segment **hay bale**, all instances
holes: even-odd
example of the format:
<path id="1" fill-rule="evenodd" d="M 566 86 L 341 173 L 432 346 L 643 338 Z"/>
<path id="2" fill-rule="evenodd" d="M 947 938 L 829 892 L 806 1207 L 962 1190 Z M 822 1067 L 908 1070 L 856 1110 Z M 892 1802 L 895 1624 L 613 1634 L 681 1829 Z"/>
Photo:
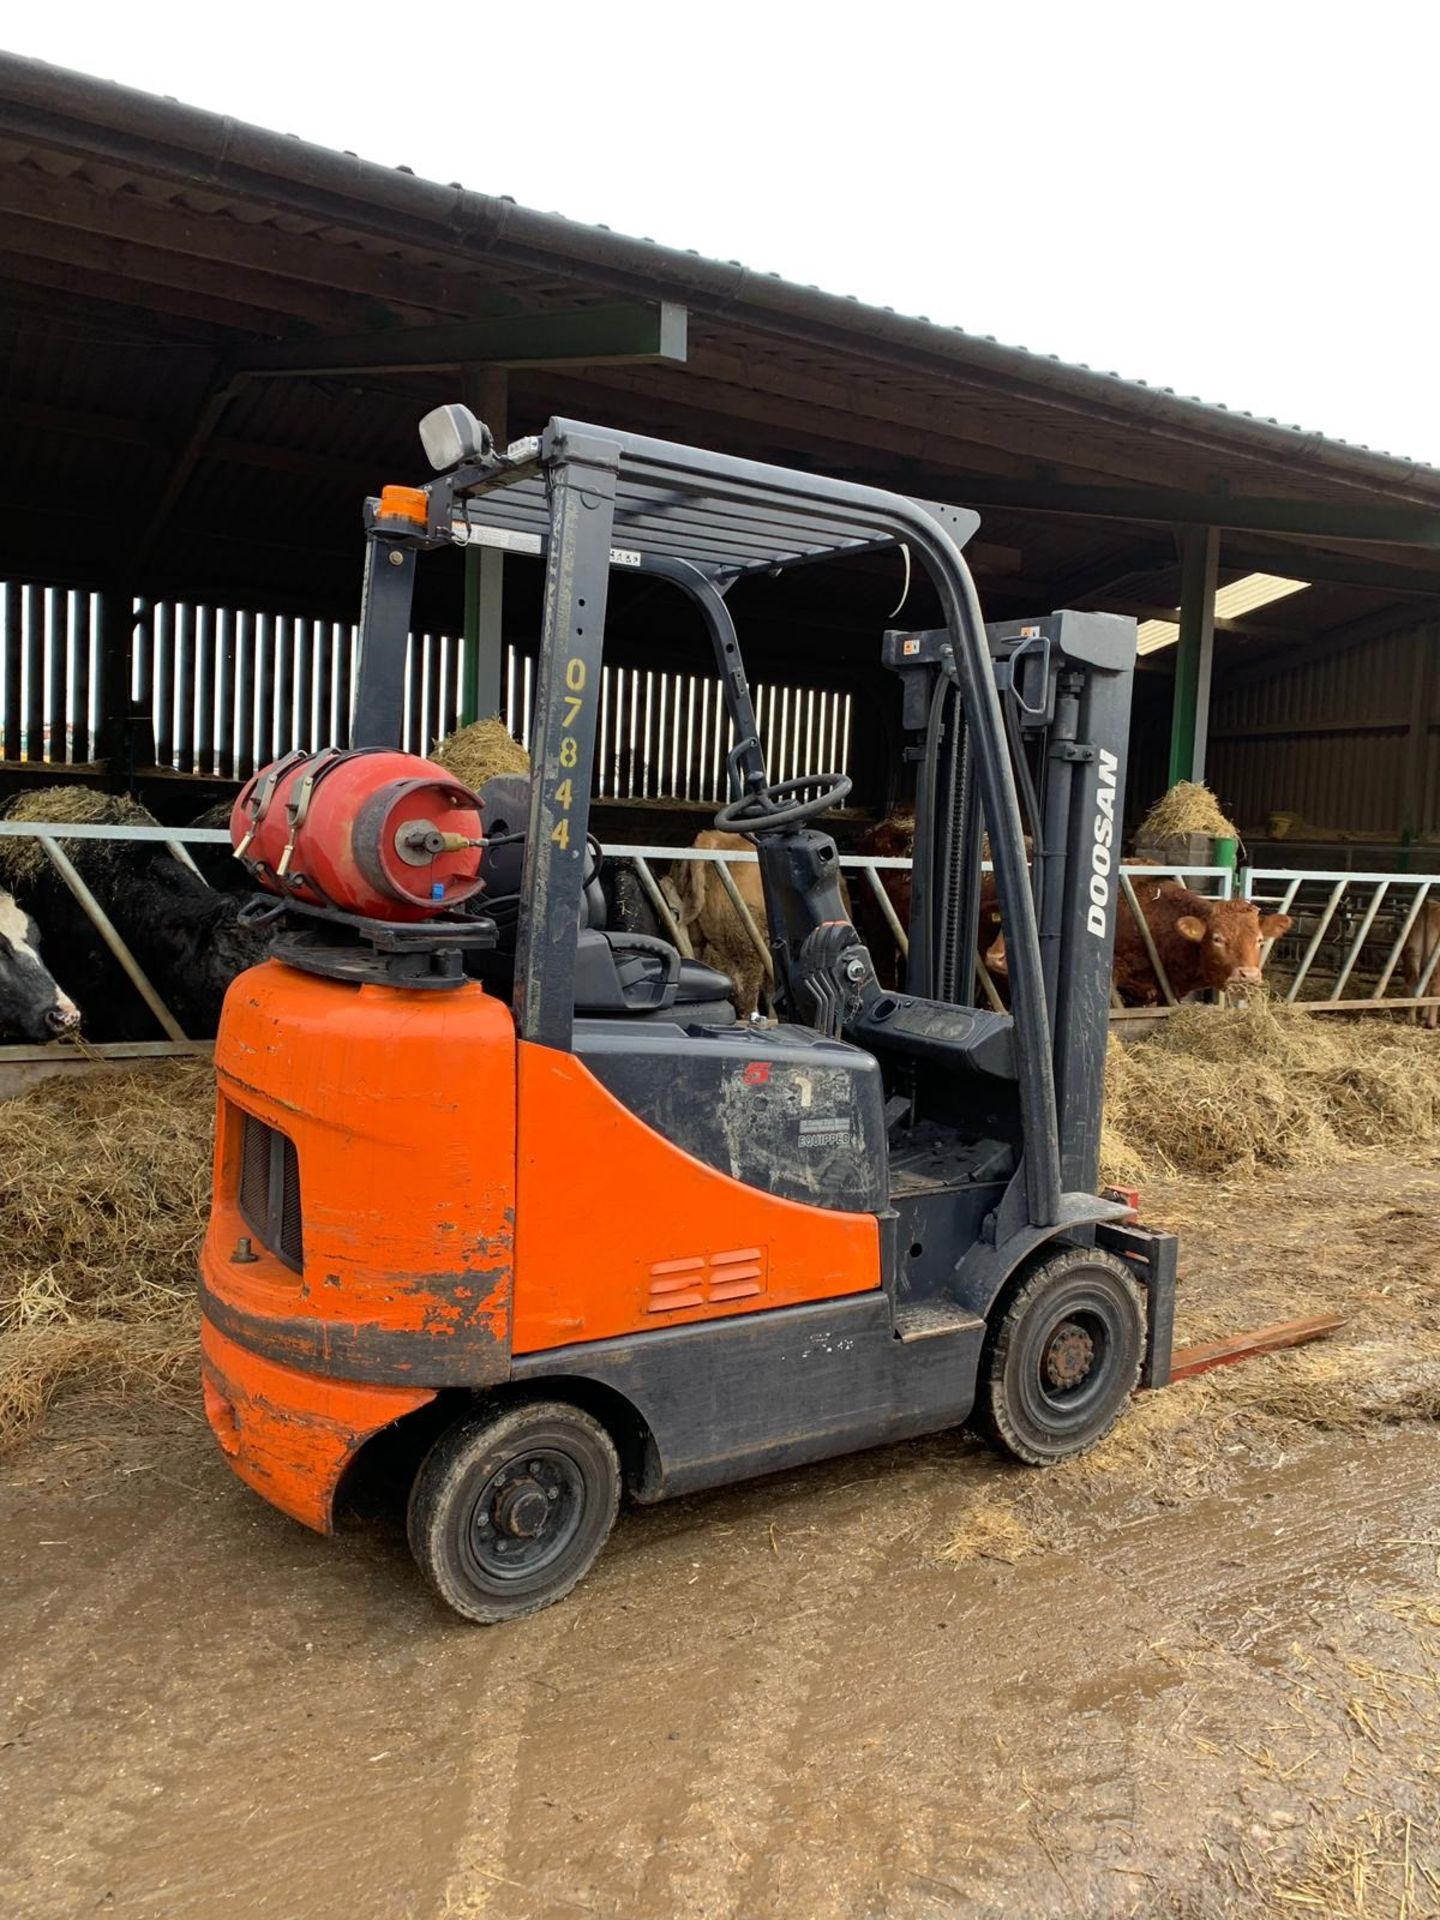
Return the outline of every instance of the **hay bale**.
<path id="1" fill-rule="evenodd" d="M 1170 788 L 1149 810 L 1136 835 L 1136 844 L 1142 846 L 1158 845 L 1169 839 L 1200 835 L 1212 838 L 1239 838 L 1238 830 L 1223 812 L 1213 792 L 1203 783 L 1180 781 Z"/>
<path id="2" fill-rule="evenodd" d="M 195 1345 L 195 1262 L 209 1206 L 214 1079 L 208 1063 L 187 1061 L 137 1071 L 53 1079 L 0 1105 L 0 1242 L 8 1251 L 0 1273 L 0 1448 L 14 1440 L 63 1385 L 100 1378 L 127 1386 L 163 1384 Z"/>
<path id="3" fill-rule="evenodd" d="M 155 818 L 144 807 L 125 796 L 107 794 L 85 786 L 67 785 L 34 790 L 14 798 L 3 809 L 3 818 L 14 821 L 53 822 L 116 825 L 157 825 Z M 0 883 L 13 889 L 31 882 L 49 865 L 40 840 L 0 837 Z M 86 850 L 89 861 L 101 860 L 117 843 L 100 842 Z"/>
<path id="4" fill-rule="evenodd" d="M 494 776 L 509 774 L 529 774 L 532 765 L 526 748 L 515 740 L 499 716 L 490 716 L 457 730 L 440 743 L 429 757 L 474 791 Z"/>
<path id="5" fill-rule="evenodd" d="M 1354 1148 L 1390 1145 L 1411 1149 L 1440 1140 L 1440 1080 L 1435 1043 L 1427 1033 L 1383 1019 L 1322 1018 L 1258 999 L 1241 1008 L 1184 1007 L 1164 1020 L 1150 1037 L 1128 1048 L 1112 1039 L 1107 1061 L 1102 1166 L 1105 1178 L 1129 1186 L 1156 1172 L 1224 1178 L 1324 1163 Z"/>

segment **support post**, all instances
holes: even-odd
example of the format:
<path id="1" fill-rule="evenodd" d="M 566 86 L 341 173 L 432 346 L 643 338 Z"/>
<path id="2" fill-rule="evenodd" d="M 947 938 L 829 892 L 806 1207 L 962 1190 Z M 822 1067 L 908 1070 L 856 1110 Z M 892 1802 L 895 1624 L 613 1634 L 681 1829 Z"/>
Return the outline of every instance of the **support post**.
<path id="1" fill-rule="evenodd" d="M 1431 622 L 1416 630 L 1410 701 L 1410 722 L 1406 745 L 1400 822 L 1401 870 L 1408 870 L 1410 846 L 1429 826 L 1424 817 L 1428 745 L 1440 660 L 1440 630 Z"/>
<path id="2" fill-rule="evenodd" d="M 1187 527 L 1181 539 L 1181 600 L 1169 766 L 1169 785 L 1181 780 L 1203 781 L 1208 733 L 1220 536 L 1217 527 Z"/>
<path id="3" fill-rule="evenodd" d="M 373 535 L 367 541 L 361 609 L 357 673 L 350 727 L 351 747 L 402 747 L 406 661 L 417 553 L 414 547 Z"/>
<path id="4" fill-rule="evenodd" d="M 153 606 L 136 613 L 133 585 L 122 584 L 102 588 L 99 599 L 99 635 L 96 651 L 98 738 L 93 754 L 133 790 L 137 773 L 154 767 L 156 760 L 155 728 L 148 694 L 151 684 L 151 629 Z M 136 701 L 132 693 L 138 655 L 141 665 L 141 697 Z"/>
<path id="5" fill-rule="evenodd" d="M 504 554 L 497 549 L 475 548 L 464 553 L 465 589 L 459 724 L 463 726 L 490 714 L 503 714 L 504 648 L 503 602 Z M 508 444 L 508 372 L 505 367 L 466 367 L 463 376 L 463 399 L 488 427 L 498 448 Z"/>

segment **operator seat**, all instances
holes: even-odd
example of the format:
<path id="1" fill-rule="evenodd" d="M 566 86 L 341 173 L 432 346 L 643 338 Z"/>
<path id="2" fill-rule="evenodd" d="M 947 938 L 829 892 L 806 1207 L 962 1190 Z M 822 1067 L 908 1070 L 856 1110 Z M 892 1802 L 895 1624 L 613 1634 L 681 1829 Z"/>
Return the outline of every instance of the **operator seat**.
<path id="1" fill-rule="evenodd" d="M 669 941 L 606 927 L 608 910 L 600 879 L 603 851 L 593 839 L 588 843 L 576 956 L 575 1007 L 576 1015 L 660 1019 L 712 1026 L 736 1024 L 735 985 L 726 973 L 681 955 Z M 475 903 L 476 910 L 495 922 L 499 938 L 493 955 L 475 956 L 483 978 L 502 974 L 513 984 L 521 882 L 530 805 L 530 781 L 524 775 L 499 775 L 479 787 L 486 844 L 482 871 L 486 888 Z"/>

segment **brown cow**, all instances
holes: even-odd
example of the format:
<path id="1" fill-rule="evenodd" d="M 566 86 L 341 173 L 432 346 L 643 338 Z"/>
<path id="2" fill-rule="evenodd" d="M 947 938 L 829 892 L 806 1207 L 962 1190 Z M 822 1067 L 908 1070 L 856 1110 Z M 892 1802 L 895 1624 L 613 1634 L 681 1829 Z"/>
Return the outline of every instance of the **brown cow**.
<path id="1" fill-rule="evenodd" d="M 768 956 L 768 921 L 758 863 L 731 864 L 728 870 L 762 940 L 767 942 L 764 959 L 740 919 L 713 862 L 676 861 L 663 884 L 680 925 L 687 929 L 696 958 L 727 973 L 735 984 L 737 1008 L 742 1018 L 759 1010 L 762 989 L 769 977 Z M 741 835 L 712 829 L 701 832 L 691 845 L 700 850 L 755 854 L 755 842 Z M 843 874 L 838 885 L 846 914 L 853 912 L 850 892 Z"/>
<path id="2" fill-rule="evenodd" d="M 1402 956 L 1403 976 L 1407 987 L 1413 995 L 1440 940 L 1440 900 L 1427 898 L 1418 917 L 1407 936 Z M 1433 1031 L 1440 1027 L 1440 1009 L 1433 1005 L 1416 1011 L 1424 1026 Z M 1429 995 L 1440 993 L 1440 967 L 1429 982 Z"/>
<path id="3" fill-rule="evenodd" d="M 1183 1000 L 1207 991 L 1259 986 L 1261 978 L 1261 944 L 1287 932 L 1293 923 L 1287 914 L 1262 914 L 1254 903 L 1238 899 L 1223 901 L 1196 894 L 1177 881 L 1136 880 L 1135 893 L 1176 1000 Z M 1127 904 L 1122 899 L 1116 931 L 1114 980 L 1121 997 L 1131 1004 L 1154 1005 L 1163 997 L 1141 934 Z"/>
<path id="4" fill-rule="evenodd" d="M 1136 880 L 1135 895 L 1177 1002 L 1207 991 L 1257 986 L 1261 979 L 1261 945 L 1290 930 L 1290 915 L 1261 913 L 1253 903 L 1237 899 L 1225 901 L 1199 895 L 1172 880 Z M 1163 996 L 1147 947 L 1127 903 L 1121 898 L 1116 930 L 1113 979 L 1116 990 L 1128 1005 L 1157 1005 Z M 985 956 L 992 973 L 1006 971 L 1003 932 Z"/>
<path id="5" fill-rule="evenodd" d="M 855 921 L 871 953 L 879 980 L 888 987 L 900 984 L 902 971 L 892 932 L 867 880 L 861 880 L 854 885 Z M 911 807 L 897 807 L 884 819 L 868 829 L 857 842 L 854 852 L 878 858 L 913 859 L 916 815 Z M 912 900 L 912 873 L 909 868 L 879 869 L 877 874 L 902 927 L 908 930 Z M 983 959 L 995 938 L 999 920 L 998 889 L 992 872 L 982 875 L 978 939 L 978 951 Z M 1032 845 L 1029 835 L 1023 838 L 1027 857 Z M 988 838 L 982 849 L 982 858 L 989 860 Z"/>
<path id="6" fill-rule="evenodd" d="M 856 875 L 853 895 L 855 924 L 869 950 L 881 984 L 894 987 L 901 982 L 901 964 L 893 933 L 868 879 Z M 912 859 L 914 847 L 915 815 L 913 808 L 897 807 L 885 818 L 868 828 L 855 845 L 855 853 L 877 858 Z M 879 869 L 878 878 L 902 926 L 908 929 L 911 906 L 911 868 Z"/>
<path id="7" fill-rule="evenodd" d="M 736 1006 L 742 1018 L 758 1010 L 766 972 L 764 960 L 740 919 L 713 862 L 704 861 L 676 861 L 668 878 L 681 925 L 687 929 L 696 958 L 729 974 L 736 985 Z M 752 862 L 730 864 L 730 875 L 762 938 L 766 938 L 768 926 L 758 865 Z M 698 850 L 754 854 L 754 842 L 740 835 L 711 829 L 701 832 L 692 844 Z"/>

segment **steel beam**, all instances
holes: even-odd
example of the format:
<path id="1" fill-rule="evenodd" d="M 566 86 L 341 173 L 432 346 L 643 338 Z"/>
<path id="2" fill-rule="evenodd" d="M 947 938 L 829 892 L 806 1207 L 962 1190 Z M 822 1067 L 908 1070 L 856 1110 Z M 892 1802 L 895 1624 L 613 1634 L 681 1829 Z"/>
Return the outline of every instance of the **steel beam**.
<path id="1" fill-rule="evenodd" d="M 685 361 L 688 310 L 665 300 L 656 303 L 634 303 L 440 323 L 432 326 L 385 328 L 342 337 L 283 342 L 250 350 L 237 361 L 240 372 L 278 376 L 455 369 L 470 365 L 538 366 L 554 362 Z"/>
<path id="2" fill-rule="evenodd" d="M 1159 487 L 1119 487 L 976 474 L 953 476 L 953 496 L 970 506 L 1176 525 L 1272 532 L 1311 537 L 1384 542 L 1440 550 L 1440 509 L 1410 504 L 1341 503 L 1222 493 L 1198 493 Z"/>
<path id="3" fill-rule="evenodd" d="M 462 726 L 492 714 L 503 716 L 504 640 L 503 602 L 504 582 L 504 552 L 479 546 L 465 550 L 465 589 L 459 722 Z M 490 429 L 497 447 L 508 443 L 508 371 L 503 367 L 474 367 L 463 370 L 462 391 L 466 403 Z"/>
<path id="4" fill-rule="evenodd" d="M 696 349 L 687 367 L 705 404 L 721 414 L 732 410 L 732 399 L 748 409 L 745 417 L 820 431 L 822 422 L 846 444 L 861 438 L 867 445 L 888 444 L 913 461 L 916 432 L 930 448 L 939 440 L 974 449 L 971 459 L 998 453 L 1022 472 L 1017 456 L 1035 458 L 1092 472 L 1096 481 L 1115 480 L 1132 485 L 1165 484 L 1165 448 L 1145 435 L 1132 435 L 1118 444 L 1107 438 L 1103 456 L 1097 460 L 1095 443 L 1072 416 L 1054 412 L 1041 421 L 1018 416 L 1014 405 L 996 405 L 996 395 L 988 387 L 957 381 L 944 395 L 922 396 L 891 382 L 876 382 L 872 370 L 857 362 L 848 378 L 831 367 L 823 378 L 805 368 L 708 345 Z M 865 421 L 864 433 L 856 434 L 855 421 Z"/>
<path id="5" fill-rule="evenodd" d="M 1440 567 L 1396 565 L 1381 555 L 1347 555 L 1303 549 L 1299 545 L 1278 550 L 1253 546 L 1233 537 L 1226 540 L 1226 564 L 1245 571 L 1260 571 L 1317 583 L 1349 585 L 1382 593 L 1440 595 Z"/>
<path id="6" fill-rule="evenodd" d="M 1215 527 L 1188 528 L 1182 542 L 1180 630 L 1176 662 L 1168 781 L 1203 780 L 1209 718 L 1210 690 L 1213 661 L 1215 605 L 1220 539 Z"/>

